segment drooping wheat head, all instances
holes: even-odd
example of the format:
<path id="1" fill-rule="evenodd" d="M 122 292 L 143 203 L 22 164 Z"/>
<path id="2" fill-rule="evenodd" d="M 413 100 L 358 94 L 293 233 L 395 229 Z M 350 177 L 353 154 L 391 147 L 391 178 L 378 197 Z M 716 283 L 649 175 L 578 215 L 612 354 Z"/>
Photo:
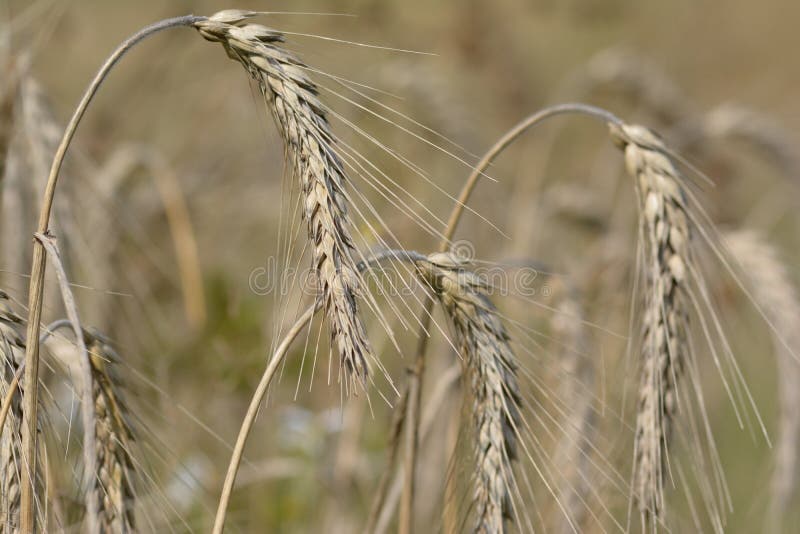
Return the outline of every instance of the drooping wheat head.
<path id="1" fill-rule="evenodd" d="M 133 435 L 128 421 L 126 407 L 120 392 L 121 384 L 112 367 L 120 360 L 111 346 L 100 335 L 86 334 L 86 343 L 92 370 L 92 388 L 94 403 L 96 425 L 97 461 L 98 475 L 93 488 L 99 514 L 99 521 L 101 532 L 112 533 L 135 533 L 134 494 L 133 480 L 134 470 L 130 449 L 133 441 Z"/>
<path id="2" fill-rule="evenodd" d="M 304 213 L 313 252 L 313 265 L 317 275 L 332 335 L 348 380 L 365 382 L 369 371 L 368 360 L 372 353 L 358 310 L 357 300 L 360 294 L 360 279 L 354 258 L 355 250 L 349 228 L 348 201 L 345 186 L 347 179 L 342 161 L 337 154 L 335 137 L 331 131 L 324 107 L 318 98 L 317 87 L 307 74 L 305 66 L 300 60 L 279 45 L 285 39 L 281 33 L 260 25 L 244 22 L 255 13 L 239 11 L 224 11 L 194 24 L 198 31 L 208 40 L 221 43 L 229 57 L 241 63 L 258 85 L 266 100 L 285 143 L 296 175 L 300 180 Z"/>
<path id="3" fill-rule="evenodd" d="M 691 258 L 689 252 L 690 229 L 685 196 L 678 173 L 659 137 L 645 127 L 621 124 L 610 126 L 612 138 L 624 151 L 627 171 L 636 182 L 639 204 L 640 234 L 643 252 L 641 263 L 644 270 L 645 296 L 641 353 L 641 370 L 636 427 L 633 489 L 634 497 L 643 515 L 660 516 L 663 510 L 663 490 L 669 466 L 668 449 L 671 430 L 678 407 L 678 384 L 688 356 L 687 330 L 689 304 L 687 298 Z"/>
<path id="4" fill-rule="evenodd" d="M 417 261 L 416 266 L 423 281 L 435 294 L 452 323 L 455 333 L 455 344 L 459 351 L 468 380 L 471 398 L 474 429 L 476 436 L 474 447 L 476 466 L 473 504 L 476 515 L 475 533 L 505 533 L 505 521 L 512 517 L 512 493 L 514 488 L 512 462 L 516 457 L 520 396 L 516 375 L 517 363 L 510 345 L 510 339 L 496 309 L 486 294 L 487 286 L 475 274 L 463 269 L 463 261 L 448 252 L 429 255 L 426 261 Z"/>

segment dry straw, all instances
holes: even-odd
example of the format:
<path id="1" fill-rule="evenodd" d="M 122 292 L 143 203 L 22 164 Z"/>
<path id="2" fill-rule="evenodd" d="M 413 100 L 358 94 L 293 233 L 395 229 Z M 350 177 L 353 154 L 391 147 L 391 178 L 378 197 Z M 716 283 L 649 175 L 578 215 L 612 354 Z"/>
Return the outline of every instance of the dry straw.
<path id="1" fill-rule="evenodd" d="M 305 64 L 278 45 L 284 40 L 282 34 L 260 25 L 244 22 L 256 13 L 234 10 L 221 12 L 193 24 L 206 39 L 222 44 L 229 57 L 241 63 L 260 87 L 289 151 L 294 170 L 301 183 L 303 210 L 313 251 L 313 264 L 318 276 L 323 301 L 329 320 L 332 338 L 337 347 L 348 381 L 366 381 L 369 369 L 367 358 L 371 356 L 371 349 L 358 310 L 357 301 L 360 291 L 360 279 L 354 258 L 355 251 L 349 228 L 348 201 L 344 188 L 347 180 L 342 162 L 337 154 L 335 138 L 330 130 L 324 107 L 318 98 L 316 84 L 307 76 Z"/>
<path id="2" fill-rule="evenodd" d="M 450 253 L 435 253 L 416 263 L 420 276 L 435 294 L 451 321 L 455 331 L 455 343 L 463 360 L 471 397 L 475 437 L 474 450 L 476 464 L 473 506 L 476 518 L 475 533 L 505 533 L 505 521 L 512 516 L 512 493 L 515 489 L 512 462 L 516 458 L 517 427 L 519 420 L 520 395 L 516 378 L 517 364 L 510 346 L 510 339 L 495 308 L 485 293 L 487 287 L 476 275 L 463 269 L 463 261 Z"/>
<path id="3" fill-rule="evenodd" d="M 639 198 L 640 218 L 640 233 L 643 249 L 642 264 L 646 283 L 641 355 L 641 370 L 636 427 L 633 491 L 634 497 L 643 516 L 659 517 L 664 510 L 663 490 L 668 471 L 668 445 L 674 418 L 678 408 L 678 384 L 688 356 L 688 309 L 687 291 L 691 262 L 689 251 L 690 234 L 686 202 L 679 175 L 662 142 L 655 134 L 642 126 L 610 125 L 612 138 L 624 151 L 627 171 L 635 180 Z"/>

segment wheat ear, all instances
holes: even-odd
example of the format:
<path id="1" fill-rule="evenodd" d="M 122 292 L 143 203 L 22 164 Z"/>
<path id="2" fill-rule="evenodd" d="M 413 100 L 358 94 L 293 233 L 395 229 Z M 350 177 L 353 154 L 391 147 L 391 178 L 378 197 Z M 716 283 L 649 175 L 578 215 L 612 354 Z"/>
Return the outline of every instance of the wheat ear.
<path id="1" fill-rule="evenodd" d="M 22 444 L 23 405 L 24 391 L 21 380 L 24 367 L 23 361 L 26 344 L 24 340 L 25 320 L 15 312 L 11 304 L 11 300 L 5 292 L 0 289 L 0 534 L 16 534 L 24 532 L 21 523 L 22 501 L 21 483 L 25 474 L 23 467 Z M 46 530 L 46 519 L 43 514 L 38 514 L 35 519 L 37 525 Z M 42 473 L 38 468 L 35 472 L 36 481 L 40 481 Z M 38 492 L 35 499 L 41 499 L 42 495 Z"/>
<path id="2" fill-rule="evenodd" d="M 20 498 L 20 488 L 19 481 L 20 477 L 19 464 L 21 441 L 21 429 L 22 413 L 19 392 L 17 391 L 11 399 L 10 409 L 6 416 L 6 420 L 0 441 L 0 533 L 17 533 L 19 528 Z M 5 399 L 14 385 L 13 381 L 17 371 L 17 367 L 5 352 L 6 346 L 0 350 L 3 356 L 3 362 L 2 378 L 0 382 L 0 396 Z M 6 340 L 2 339 L 0 343 L 6 345 Z"/>
<path id="3" fill-rule="evenodd" d="M 646 289 L 641 355 L 641 370 L 636 427 L 633 492 L 642 515 L 660 516 L 663 509 L 663 490 L 668 462 L 667 448 L 678 402 L 677 386 L 688 355 L 688 311 L 687 290 L 691 261 L 689 250 L 690 233 L 685 196 L 680 181 L 680 176 L 659 137 L 645 127 L 621 124 L 610 126 L 612 138 L 624 151 L 627 171 L 635 180 L 639 199 L 640 233 L 643 243 L 643 265 Z"/>
<path id="4" fill-rule="evenodd" d="M 463 262 L 450 253 L 435 253 L 416 263 L 420 276 L 435 294 L 451 321 L 455 331 L 455 342 L 462 355 L 472 398 L 473 422 L 477 440 L 473 446 L 477 464 L 473 503 L 476 515 L 475 533 L 505 533 L 505 520 L 511 517 L 513 483 L 512 462 L 516 458 L 517 425 L 519 421 L 520 396 L 516 377 L 517 363 L 510 345 L 510 339 L 496 309 L 485 294 L 487 288 L 475 274 L 463 269 Z"/>
<path id="5" fill-rule="evenodd" d="M 99 336 L 86 333 L 85 340 L 89 356 L 93 381 L 92 386 L 92 395 L 94 400 L 96 439 L 97 482 L 92 488 L 98 511 L 100 531 L 104 533 L 117 533 L 126 534 L 135 532 L 133 479 L 134 467 L 130 452 L 133 436 L 128 420 L 119 377 L 113 373 L 113 366 L 120 360 L 112 347 Z"/>
<path id="6" fill-rule="evenodd" d="M 0 372 L 0 397 L 3 401 L 4 411 L 0 428 L 0 534 L 10 534 L 19 532 L 20 501 L 20 474 L 22 407 L 20 391 L 15 383 L 19 377 L 19 362 L 25 345 L 18 331 L 23 323 L 20 317 L 15 314 L 8 305 L 6 294 L 0 291 Z M 17 388 L 16 392 L 11 390 Z"/>
<path id="7" fill-rule="evenodd" d="M 753 298 L 769 323 L 777 359 L 779 407 L 779 436 L 775 451 L 775 464 L 771 484 L 772 518 L 779 524 L 788 511 L 795 490 L 798 470 L 798 445 L 800 441 L 800 365 L 797 360 L 796 352 L 800 347 L 800 301 L 793 285 L 777 253 L 763 237 L 752 231 L 728 232 L 724 237 L 728 250 L 741 267 L 750 284 Z"/>
<path id="8" fill-rule="evenodd" d="M 313 248 L 313 264 L 318 276 L 323 301 L 330 324 L 332 338 L 337 348 L 348 378 L 365 382 L 369 371 L 367 359 L 371 351 L 358 310 L 357 299 L 360 293 L 360 279 L 354 258 L 354 245 L 350 234 L 346 195 L 344 187 L 347 180 L 342 162 L 337 154 L 335 138 L 330 130 L 324 107 L 318 98 L 316 85 L 306 74 L 305 65 L 292 54 L 277 45 L 284 40 L 282 34 L 264 26 L 243 22 L 256 13 L 231 10 L 218 13 L 194 24 L 204 38 L 222 44 L 229 57 L 241 63 L 260 87 L 291 156 L 294 170 L 301 183 L 304 211 L 310 242 Z"/>

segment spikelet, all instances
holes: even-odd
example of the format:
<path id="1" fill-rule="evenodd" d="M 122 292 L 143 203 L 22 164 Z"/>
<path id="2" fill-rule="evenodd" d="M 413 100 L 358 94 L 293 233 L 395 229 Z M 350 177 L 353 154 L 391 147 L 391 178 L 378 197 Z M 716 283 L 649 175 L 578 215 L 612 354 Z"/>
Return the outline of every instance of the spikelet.
<path id="1" fill-rule="evenodd" d="M 134 467 L 130 452 L 133 437 L 130 426 L 127 421 L 125 405 L 120 393 L 121 386 L 118 379 L 113 373 L 113 366 L 119 359 L 113 348 L 98 335 L 86 334 L 86 344 L 90 358 L 92 373 L 92 389 L 95 409 L 98 477 L 93 488 L 99 514 L 100 531 L 106 533 L 135 533 L 133 477 Z"/>
<path id="2" fill-rule="evenodd" d="M 678 401 L 677 387 L 688 356 L 688 301 L 687 292 L 690 262 L 689 247 L 690 233 L 685 196 L 680 183 L 680 175 L 670 159 L 662 142 L 654 133 L 640 126 L 624 125 L 610 125 L 612 139 L 624 150 L 627 171 L 635 180 L 639 198 L 640 232 L 643 242 L 643 265 L 646 287 L 641 356 L 641 370 L 636 427 L 633 492 L 640 511 L 658 517 L 663 511 L 663 492 L 668 461 L 667 450 Z"/>
<path id="3" fill-rule="evenodd" d="M 304 63 L 278 45 L 285 39 L 281 33 L 260 25 L 244 23 L 254 13 L 228 9 L 194 24 L 202 36 L 211 41 L 221 43 L 230 57 L 241 63 L 260 87 L 291 156 L 294 170 L 301 183 L 304 213 L 313 250 L 313 265 L 318 277 L 334 343 L 337 347 L 348 380 L 365 382 L 369 371 L 367 358 L 372 354 L 358 310 L 357 298 L 360 294 L 360 280 L 353 255 L 355 250 L 350 232 L 345 185 L 347 180 L 343 164 L 336 151 L 336 141 L 330 129 L 324 108 L 318 98 L 316 84 L 306 75 Z"/>
<path id="4" fill-rule="evenodd" d="M 476 516 L 475 533 L 504 533 L 506 519 L 510 518 L 513 481 L 512 462 L 516 456 L 517 428 L 519 413 L 520 397 L 516 375 L 517 366 L 508 335 L 496 309 L 485 294 L 487 288 L 476 275 L 462 269 L 463 261 L 448 253 L 438 253 L 416 263 L 420 276 L 436 295 L 453 325 L 455 332 L 455 343 L 461 354 L 470 385 L 474 429 L 476 434 L 474 449 L 476 465 L 473 505 Z"/>

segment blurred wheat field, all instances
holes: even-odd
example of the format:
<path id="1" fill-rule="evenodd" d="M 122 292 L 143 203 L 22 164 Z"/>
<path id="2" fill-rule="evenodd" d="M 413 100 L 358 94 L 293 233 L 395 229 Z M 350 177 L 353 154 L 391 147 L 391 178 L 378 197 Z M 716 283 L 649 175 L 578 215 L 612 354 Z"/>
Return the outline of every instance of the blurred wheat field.
<path id="1" fill-rule="evenodd" d="M 226 532 L 792 532 L 798 519 L 797 458 L 800 448 L 800 306 L 798 298 L 799 115 L 793 89 L 799 79 L 795 3 L 671 3 L 510 1 L 424 2 L 366 1 L 107 3 L 3 0 L 0 10 L 0 415 L 0 532 L 25 532 L 26 524 L 46 532 L 220 532 L 222 509 Z M 192 13 L 198 16 L 133 46 L 105 80 L 80 123 L 60 172 L 49 225 L 36 225 L 51 163 L 72 112 L 91 78 L 118 44 L 150 23 Z M 41 308 L 28 301 L 35 246 L 48 261 Z M 247 413 L 252 425 L 234 481 L 226 476 Z M 37 428 L 37 462 L 27 462 L 27 428 Z M 41 347 L 38 379 L 31 378 L 31 345 Z M 510 130 L 509 145 L 491 152 Z M 476 189 L 462 198 L 471 177 Z"/>

